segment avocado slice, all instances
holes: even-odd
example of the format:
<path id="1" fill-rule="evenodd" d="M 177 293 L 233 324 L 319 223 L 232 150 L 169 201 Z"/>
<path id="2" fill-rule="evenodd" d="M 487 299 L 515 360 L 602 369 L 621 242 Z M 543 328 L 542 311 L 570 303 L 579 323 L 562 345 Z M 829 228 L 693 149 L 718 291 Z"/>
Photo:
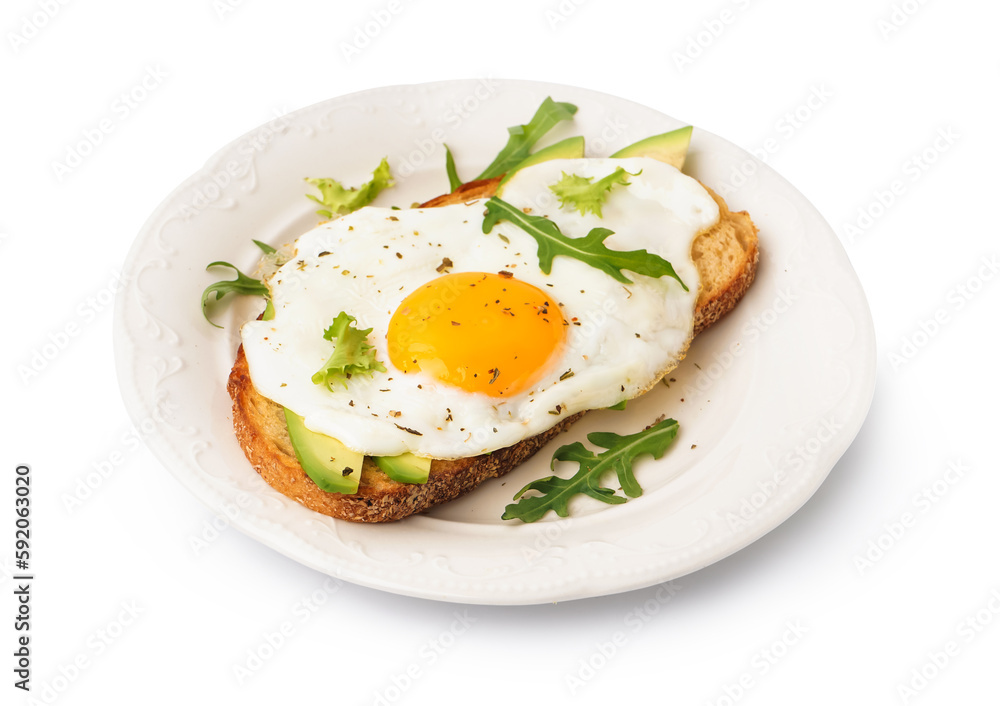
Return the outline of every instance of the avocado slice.
<path id="1" fill-rule="evenodd" d="M 271 320 L 275 317 L 275 312 L 272 301 L 268 298 L 266 301 L 266 306 L 261 318 L 265 321 Z"/>
<path id="2" fill-rule="evenodd" d="M 284 412 L 295 455 L 306 474 L 322 490 L 329 492 L 352 494 L 357 492 L 364 458 L 363 454 L 353 451 L 334 438 L 309 430 L 301 417 L 285 407 Z"/>
<path id="3" fill-rule="evenodd" d="M 373 457 L 374 462 L 381 470 L 393 480 L 403 483 L 423 484 L 428 481 L 431 459 L 414 455 L 410 453 L 406 453 L 396 456 Z"/>
<path id="4" fill-rule="evenodd" d="M 568 159 L 583 158 L 585 147 L 584 137 L 580 136 L 568 138 L 537 151 L 527 157 L 506 173 L 499 183 L 497 189 L 498 196 L 504 184 L 519 170 L 532 165 L 555 159 Z"/>
<path id="5" fill-rule="evenodd" d="M 649 137 L 634 143 L 622 149 L 611 155 L 612 158 L 643 157 L 653 158 L 671 165 L 680 170 L 683 166 L 693 130 L 692 126 L 687 126 L 669 132 Z"/>

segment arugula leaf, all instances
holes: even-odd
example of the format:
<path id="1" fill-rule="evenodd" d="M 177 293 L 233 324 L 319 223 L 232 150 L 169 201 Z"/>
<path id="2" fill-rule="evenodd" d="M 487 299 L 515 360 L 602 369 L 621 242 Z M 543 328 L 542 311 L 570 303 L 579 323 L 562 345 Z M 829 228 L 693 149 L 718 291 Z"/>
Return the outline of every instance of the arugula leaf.
<path id="1" fill-rule="evenodd" d="M 506 506 L 502 519 L 519 519 L 526 524 L 540 519 L 551 509 L 561 518 L 569 514 L 568 503 L 576 494 L 584 494 L 609 504 L 620 504 L 626 502 L 627 498 L 617 494 L 614 490 L 600 485 L 602 475 L 613 469 L 625 495 L 631 499 L 643 494 L 632 469 L 632 464 L 639 455 L 650 454 L 656 459 L 661 457 L 674 440 L 679 428 L 678 421 L 666 419 L 640 432 L 625 437 L 609 432 L 595 432 L 586 436 L 589 442 L 606 450 L 596 455 L 579 442 L 560 447 L 553 456 L 552 468 L 556 461 L 570 461 L 579 463 L 579 470 L 570 479 L 562 479 L 554 475 L 531 482 L 514 495 L 515 502 Z M 541 495 L 522 497 L 530 490 L 539 491 Z"/>
<path id="2" fill-rule="evenodd" d="M 234 280 L 223 280 L 209 285 L 203 292 L 201 301 L 203 313 L 207 321 L 218 328 L 222 328 L 208 317 L 208 305 L 211 299 L 211 294 L 214 293 L 216 302 L 228 293 L 256 295 L 268 296 L 269 291 L 266 285 L 261 281 L 248 276 L 243 273 L 236 267 L 228 262 L 217 261 L 209 264 L 206 269 L 218 266 L 228 267 L 234 270 L 238 277 Z"/>
<path id="3" fill-rule="evenodd" d="M 321 193 L 320 197 L 307 193 L 307 197 L 328 208 L 320 210 L 316 214 L 329 218 L 352 212 L 371 203 L 382 190 L 394 184 L 391 176 L 387 158 L 383 158 L 373 173 L 373 178 L 359 187 L 345 188 L 336 180 L 328 178 L 306 178 L 305 181 L 317 187 Z"/>
<path id="4" fill-rule="evenodd" d="M 527 157 L 530 150 L 539 139 L 561 121 L 571 119 L 578 109 L 575 105 L 563 102 L 555 102 L 548 96 L 539 107 L 529 123 L 508 128 L 509 136 L 507 143 L 494 160 L 475 180 L 486 179 L 500 176 Z"/>
<path id="5" fill-rule="evenodd" d="M 458 177 L 453 156 L 447 145 L 445 145 L 446 157 L 446 172 L 449 182 L 449 187 L 450 191 L 454 191 L 463 184 L 462 180 Z"/>
<path id="6" fill-rule="evenodd" d="M 273 247 L 260 241 L 253 239 L 254 244 L 256 244 L 261 251 L 266 255 L 275 253 L 278 251 Z"/>
<path id="7" fill-rule="evenodd" d="M 386 368 L 377 360 L 371 346 L 366 340 L 373 328 L 361 330 L 351 326 L 356 322 L 356 318 L 342 311 L 333 320 L 331 326 L 326 329 L 322 337 L 330 342 L 336 339 L 336 347 L 328 360 L 311 378 L 313 383 L 327 386 L 331 388 L 334 382 L 341 382 L 346 389 L 348 379 L 357 374 L 373 375 L 374 371 L 385 372 Z"/>
<path id="8" fill-rule="evenodd" d="M 681 281 L 670 263 L 657 255 L 649 253 L 645 250 L 621 251 L 608 249 L 602 242 L 614 232 L 606 228 L 593 228 L 584 238 L 571 238 L 562 234 L 556 223 L 543 216 L 533 216 L 496 197 L 491 197 L 486 204 L 483 232 L 488 234 L 498 221 L 506 220 L 521 228 L 535 239 L 538 245 L 538 256 L 540 269 L 547 275 L 551 272 L 553 258 L 558 254 L 572 257 L 603 271 L 619 282 L 632 283 L 620 270 L 627 269 L 638 274 L 654 277 L 670 276 L 677 280 L 686 292 L 689 288 Z"/>
<path id="9" fill-rule="evenodd" d="M 582 177 L 574 174 L 570 176 L 564 172 L 561 180 L 549 187 L 560 200 L 562 208 L 576 208 L 583 216 L 588 212 L 595 213 L 598 217 L 602 217 L 602 206 L 614 186 L 619 184 L 625 186 L 629 185 L 628 177 L 639 175 L 629 173 L 622 167 L 617 167 L 614 172 L 593 183 L 594 177 Z"/>

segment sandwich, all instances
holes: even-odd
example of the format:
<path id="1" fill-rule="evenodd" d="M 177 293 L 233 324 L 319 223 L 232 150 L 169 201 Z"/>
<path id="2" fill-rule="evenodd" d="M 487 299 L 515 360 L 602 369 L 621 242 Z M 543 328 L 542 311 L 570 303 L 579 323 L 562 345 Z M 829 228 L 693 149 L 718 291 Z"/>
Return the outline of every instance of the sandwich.
<path id="1" fill-rule="evenodd" d="M 484 482 L 512 471 L 591 409 L 620 408 L 667 376 L 683 358 L 693 337 L 733 309 L 754 280 L 758 259 L 757 229 L 746 212 L 731 212 L 721 197 L 681 171 L 692 129 L 687 127 L 647 139 L 605 158 L 585 158 L 576 137 L 526 156 L 523 142 L 475 179 L 462 183 L 447 152 L 450 192 L 410 208 L 341 207 L 345 200 L 368 200 L 390 181 L 385 160 L 365 187 L 349 190 L 332 181 L 316 180 L 330 219 L 302 236 L 283 254 L 263 245 L 272 266 L 250 289 L 268 299 L 263 315 L 241 327 L 241 343 L 228 380 L 236 437 L 251 466 L 271 487 L 316 512 L 351 522 L 393 522 L 466 494 Z M 533 522 L 550 510 L 566 515 L 566 497 L 581 492 L 606 502 L 624 502 L 623 497 L 600 485 L 600 475 L 614 467 L 627 497 L 641 493 L 629 466 L 637 454 L 662 455 L 677 433 L 677 422 L 666 418 L 630 435 L 590 434 L 590 441 L 608 451 L 597 456 L 578 442 L 558 449 L 552 459 L 579 462 L 581 471 L 571 481 L 550 477 L 525 486 L 503 517 Z M 547 99 L 532 122 L 546 111 L 576 109 Z M 231 290 L 214 285 L 205 291 L 202 304 Z"/>

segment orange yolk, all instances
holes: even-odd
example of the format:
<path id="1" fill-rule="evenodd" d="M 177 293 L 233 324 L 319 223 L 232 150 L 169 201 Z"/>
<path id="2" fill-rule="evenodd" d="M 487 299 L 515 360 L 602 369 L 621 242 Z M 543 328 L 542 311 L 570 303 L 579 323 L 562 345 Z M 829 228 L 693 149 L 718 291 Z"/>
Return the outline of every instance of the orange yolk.
<path id="1" fill-rule="evenodd" d="M 565 343 L 567 325 L 561 312 L 551 296 L 531 285 L 510 276 L 478 272 L 463 272 L 443 276 L 420 287 L 405 298 L 390 320 L 387 337 L 390 360 L 402 372 L 422 371 L 448 384 L 470 392 L 480 392 L 494 397 L 509 396 L 528 390 L 545 375 L 549 362 L 555 358 Z"/>

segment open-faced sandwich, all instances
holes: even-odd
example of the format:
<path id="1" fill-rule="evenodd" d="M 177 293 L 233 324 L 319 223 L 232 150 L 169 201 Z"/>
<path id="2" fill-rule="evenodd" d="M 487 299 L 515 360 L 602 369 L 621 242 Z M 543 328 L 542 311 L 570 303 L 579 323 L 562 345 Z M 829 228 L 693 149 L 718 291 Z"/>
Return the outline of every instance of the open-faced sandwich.
<path id="1" fill-rule="evenodd" d="M 649 390 L 681 361 L 693 337 L 733 308 L 754 279 L 758 256 L 756 229 L 746 212 L 733 213 L 713 191 L 681 172 L 692 128 L 657 135 L 604 158 L 583 158 L 583 138 L 573 138 L 528 155 L 543 126 L 572 116 L 575 107 L 547 99 L 530 123 L 512 129 L 507 147 L 477 179 L 462 184 L 447 153 L 452 192 L 408 209 L 363 206 L 392 181 L 385 160 L 364 187 L 347 190 L 331 179 L 316 180 L 328 220 L 279 251 L 263 245 L 269 265 L 258 280 L 239 274 L 244 286 L 221 282 L 206 289 L 203 304 L 233 289 L 265 295 L 265 313 L 241 327 L 242 341 L 228 383 L 236 435 L 252 467 L 275 489 L 317 512 L 345 520 L 371 522 L 397 520 L 465 494 L 484 481 L 508 473 L 589 410 L 617 407 Z M 677 422 L 666 418 L 627 436 L 597 432 L 587 438 L 605 451 L 596 454 L 578 442 L 558 449 L 553 459 L 578 462 L 581 470 L 570 479 L 544 478 L 521 490 L 503 516 L 532 522 L 551 509 L 564 516 L 568 498 L 580 492 L 610 503 L 626 499 L 600 483 L 614 469 L 626 497 L 641 493 L 630 464 L 640 454 L 662 455 L 677 433 Z"/>

